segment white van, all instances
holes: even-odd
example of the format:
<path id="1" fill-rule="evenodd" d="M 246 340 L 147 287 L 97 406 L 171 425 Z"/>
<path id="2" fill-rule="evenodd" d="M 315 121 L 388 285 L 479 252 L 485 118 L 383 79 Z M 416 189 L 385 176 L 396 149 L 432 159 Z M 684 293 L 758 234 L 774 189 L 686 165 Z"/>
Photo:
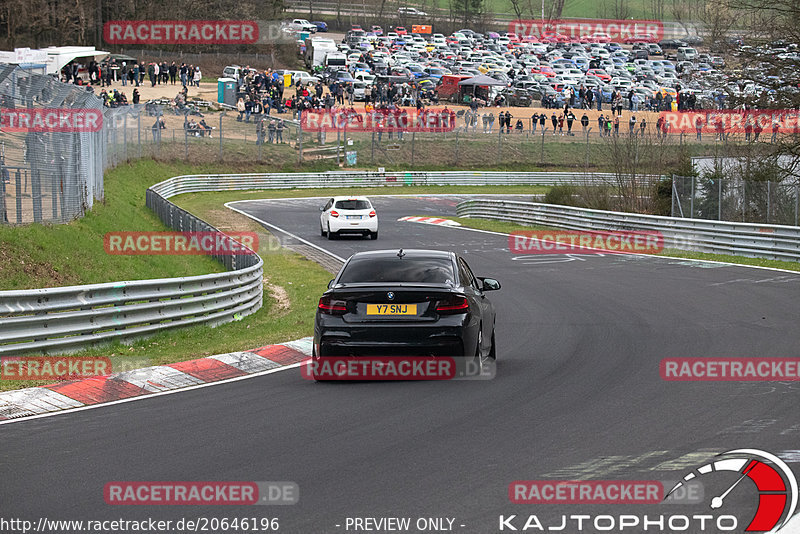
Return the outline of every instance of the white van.
<path id="1" fill-rule="evenodd" d="M 680 47 L 677 51 L 677 62 L 684 61 L 694 61 L 697 57 L 698 53 L 697 53 L 696 49 L 689 47 Z"/>

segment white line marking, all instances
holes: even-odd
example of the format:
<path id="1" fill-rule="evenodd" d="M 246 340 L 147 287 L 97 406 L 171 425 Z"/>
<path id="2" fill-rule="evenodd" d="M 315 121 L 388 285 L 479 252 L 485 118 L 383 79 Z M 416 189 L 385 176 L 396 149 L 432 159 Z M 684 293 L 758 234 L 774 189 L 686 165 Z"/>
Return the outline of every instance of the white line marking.
<path id="1" fill-rule="evenodd" d="M 300 237 L 277 226 L 262 220 L 252 215 L 229 205 L 235 202 L 242 202 L 240 201 L 236 201 L 225 203 L 224 206 L 232 210 L 258 222 L 292 237 L 338 260 L 344 263 L 347 260 L 315 244 Z"/>
<path id="2" fill-rule="evenodd" d="M 4 425 L 14 423 L 19 423 L 32 420 L 81 411 L 135 401 L 144 400 L 171 394 L 184 392 L 207 387 L 253 378 L 259 376 L 281 372 L 301 366 L 305 362 L 299 362 L 293 364 L 252 374 L 229 378 L 227 379 L 190 386 L 184 388 L 158 392 L 145 395 L 116 400 L 104 403 L 90 405 L 59 411 L 29 416 L 21 418 L 0 421 L 0 425 Z"/>
<path id="3" fill-rule="evenodd" d="M 800 271 L 795 271 L 773 267 L 761 266 L 733 263 L 723 261 L 676 257 L 663 255 L 649 254 L 629 252 L 625 253 L 618 252 L 614 252 L 613 255 L 630 255 L 663 258 L 704 263 L 709 263 L 737 267 L 742 267 L 776 271 L 800 275 Z M 483 233 L 506 236 L 510 236 L 512 234 L 471 228 L 464 226 L 459 227 L 446 227 L 458 230 L 464 230 Z M 588 248 L 592 250 L 591 247 L 581 247 Z M 580 245 L 574 245 L 580 247 Z M 608 253 L 608 251 L 603 252 Z"/>

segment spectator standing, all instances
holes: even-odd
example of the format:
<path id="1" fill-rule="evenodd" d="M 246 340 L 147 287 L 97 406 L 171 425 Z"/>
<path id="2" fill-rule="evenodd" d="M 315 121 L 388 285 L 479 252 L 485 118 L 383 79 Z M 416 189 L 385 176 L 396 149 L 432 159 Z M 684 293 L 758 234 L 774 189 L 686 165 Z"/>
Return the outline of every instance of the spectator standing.
<path id="1" fill-rule="evenodd" d="M 283 120 L 279 119 L 277 122 L 276 129 L 276 142 L 279 143 L 283 143 L 282 135 L 285 128 L 285 124 L 284 124 Z"/>
<path id="2" fill-rule="evenodd" d="M 175 62 L 173 61 L 169 68 L 169 71 L 170 81 L 172 85 L 175 85 L 177 80 L 177 76 L 178 68 Z"/>
<path id="3" fill-rule="evenodd" d="M 195 69 L 193 79 L 195 86 L 199 88 L 200 87 L 200 83 L 202 76 L 201 70 L 199 66 L 196 66 Z"/>
<path id="4" fill-rule="evenodd" d="M 588 116 L 585 112 L 581 118 L 582 132 L 586 133 L 588 125 L 589 125 L 589 120 Z"/>

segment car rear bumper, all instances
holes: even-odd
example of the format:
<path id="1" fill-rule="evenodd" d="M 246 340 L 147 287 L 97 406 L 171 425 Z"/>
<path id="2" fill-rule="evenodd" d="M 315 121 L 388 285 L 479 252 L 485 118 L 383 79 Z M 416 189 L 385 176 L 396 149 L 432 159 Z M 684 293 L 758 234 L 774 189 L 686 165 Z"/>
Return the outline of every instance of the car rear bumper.
<path id="1" fill-rule="evenodd" d="M 457 357 L 474 354 L 477 341 L 477 328 L 471 328 L 467 325 L 449 325 L 435 324 L 428 326 L 417 323 L 384 325 L 378 324 L 346 324 L 339 319 L 338 324 L 316 325 L 314 340 L 316 354 L 322 357 L 331 356 L 396 356 L 400 357 L 433 356 L 444 356 Z"/>
<path id="2" fill-rule="evenodd" d="M 330 218 L 330 230 L 333 232 L 340 232 L 344 233 L 349 232 L 359 233 L 370 232 L 378 232 L 378 222 L 377 217 L 355 220 L 349 220 L 341 216 L 338 218 Z"/>

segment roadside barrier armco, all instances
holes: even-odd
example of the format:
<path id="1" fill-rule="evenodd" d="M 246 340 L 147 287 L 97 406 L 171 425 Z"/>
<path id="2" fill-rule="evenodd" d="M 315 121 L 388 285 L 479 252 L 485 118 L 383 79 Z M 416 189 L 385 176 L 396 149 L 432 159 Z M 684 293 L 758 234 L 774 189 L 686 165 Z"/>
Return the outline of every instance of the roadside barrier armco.
<path id="1" fill-rule="evenodd" d="M 537 203 L 484 199 L 475 199 L 458 203 L 457 210 L 459 216 L 490 219 L 513 222 L 525 225 L 539 225 L 576 230 L 627 231 L 648 231 L 659 232 L 663 237 L 664 247 L 704 252 L 789 261 L 800 261 L 800 227 L 688 219 L 589 209 Z"/>
<path id="2" fill-rule="evenodd" d="M 102 342 L 135 339 L 171 328 L 201 324 L 215 325 L 235 320 L 256 312 L 262 305 L 263 260 L 256 254 L 237 255 L 221 251 L 211 255 L 227 268 L 227 272 L 188 277 L 114 282 L 77 286 L 0 292 L 0 356 L 13 356 L 30 353 L 64 353 L 89 347 Z M 176 176 L 152 186 L 146 191 L 146 204 L 169 229 L 181 232 L 219 232 L 216 228 L 172 203 L 169 198 L 182 193 L 210 191 L 335 187 L 339 188 L 384 186 L 388 188 L 415 185 L 546 185 L 606 182 L 615 179 L 611 174 L 479 172 L 346 172 Z"/>

